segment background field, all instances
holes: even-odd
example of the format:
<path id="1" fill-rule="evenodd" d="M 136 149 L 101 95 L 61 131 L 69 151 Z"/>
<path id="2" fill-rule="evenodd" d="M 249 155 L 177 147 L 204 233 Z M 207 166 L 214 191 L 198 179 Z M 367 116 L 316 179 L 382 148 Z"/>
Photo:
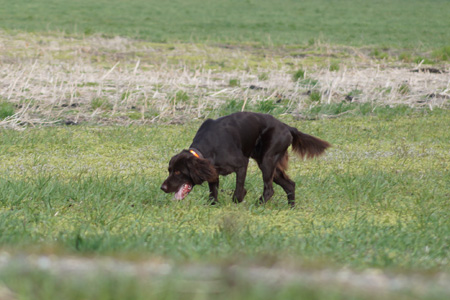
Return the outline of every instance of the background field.
<path id="1" fill-rule="evenodd" d="M 358 46 L 377 45 L 419 48 L 431 48 L 448 45 L 450 39 L 448 15 L 450 4 L 445 0 L 422 1 L 418 0 L 376 1 L 352 0 L 331 1 L 325 0 L 282 0 L 275 2 L 269 0 L 247 1 L 232 0 L 228 1 L 211 0 L 207 1 L 196 0 L 182 1 L 135 0 L 131 1 L 113 0 L 99 0 L 95 1 L 81 0 L 73 1 L 41 0 L 35 1 L 17 0 L 12 3 L 8 1 L 0 1 L 3 10 L 0 26 L 4 28 L 19 29 L 31 31 L 62 31 L 81 34 L 103 33 L 109 36 L 119 35 L 159 42 L 256 43 L 267 45 L 305 44 L 311 41 L 318 40 L 328 43 Z"/>
<path id="2" fill-rule="evenodd" d="M 385 299 L 442 299 L 450 296 L 450 229 L 449 188 L 450 184 L 449 39 L 449 1 L 88 1 L 21 1 L 0 1 L 0 232 L 0 299 Z M 183 202 L 176 202 L 158 189 L 167 174 L 167 162 L 173 154 L 188 146 L 202 121 L 245 109 L 272 114 L 293 126 L 331 142 L 333 146 L 323 158 L 305 162 L 292 156 L 289 173 L 297 183 L 298 208 L 291 210 L 280 188 L 270 203 L 260 207 L 255 202 L 262 192 L 261 175 L 255 164 L 251 164 L 246 184 L 246 201 L 238 206 L 231 202 L 235 176 L 221 179 L 220 206 L 207 206 L 207 186 L 198 186 Z"/>

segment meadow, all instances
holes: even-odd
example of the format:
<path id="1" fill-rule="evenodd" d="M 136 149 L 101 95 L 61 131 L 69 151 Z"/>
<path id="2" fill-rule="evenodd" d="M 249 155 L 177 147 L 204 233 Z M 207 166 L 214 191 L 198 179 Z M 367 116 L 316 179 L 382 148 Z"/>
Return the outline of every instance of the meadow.
<path id="1" fill-rule="evenodd" d="M 0 218 L 0 299 L 422 299 L 444 299 L 450 295 L 450 154 L 449 37 L 448 1 L 243 1 L 84 1 L 0 1 Z M 209 206 L 207 185 L 198 186 L 181 202 L 159 190 L 171 156 L 188 146 L 202 121 L 242 110 L 269 113 L 300 130 L 327 140 L 334 146 L 321 158 L 304 161 L 292 155 L 288 172 L 297 185 L 297 208 L 289 208 L 284 192 L 277 186 L 272 200 L 264 206 L 256 204 L 263 188 L 259 168 L 251 162 L 247 178 L 245 203 L 232 204 L 235 175 L 221 178 L 218 206 Z"/>
<path id="2" fill-rule="evenodd" d="M 157 42 L 232 43 L 247 44 L 256 43 L 264 45 L 299 45 L 320 40 L 325 43 L 355 46 L 393 46 L 407 48 L 423 48 L 427 49 L 448 46 L 450 35 L 448 31 L 448 13 L 450 6 L 447 0 L 422 1 L 418 0 L 376 1 L 352 0 L 331 1 L 323 0 L 280 0 L 275 3 L 269 0 L 227 1 L 211 0 L 206 2 L 199 0 L 181 1 L 133 0 L 132 2 L 120 0 L 104 0 L 90 1 L 86 0 L 68 1 L 42 0 L 34 1 L 18 0 L 13 3 L 9 1 L 0 1 L 3 10 L 0 24 L 1 28 L 26 30 L 35 32 L 54 31 L 89 35 L 99 33 L 109 36 L 125 36 Z"/>
<path id="3" fill-rule="evenodd" d="M 259 171 L 253 164 L 247 185 L 249 190 L 246 203 L 239 205 L 232 204 L 230 197 L 234 183 L 233 176 L 226 177 L 222 185 L 221 205 L 210 207 L 207 203 L 207 187 L 197 187 L 186 201 L 176 202 L 158 189 L 167 174 L 167 162 L 171 155 L 186 147 L 199 123 L 195 122 L 187 126 L 165 125 L 126 127 L 66 127 L 30 129 L 24 132 L 12 131 L 2 132 L 1 154 L 2 244 L 24 248 L 61 248 L 65 251 L 87 253 L 149 253 L 178 259 L 211 260 L 237 256 L 272 255 L 276 257 L 287 255 L 314 261 L 322 258 L 356 268 L 377 267 L 439 269 L 448 263 L 447 185 L 450 179 L 448 172 L 448 131 L 440 125 L 448 118 L 448 111 L 414 113 L 387 121 L 382 117 L 358 117 L 328 121 L 300 122 L 289 119 L 289 123 L 332 142 L 334 146 L 324 158 L 312 161 L 291 160 L 290 174 L 298 184 L 299 206 L 290 211 L 281 189 L 277 190 L 275 199 L 265 206 L 258 206 L 255 202 L 262 190 Z"/>
<path id="4" fill-rule="evenodd" d="M 262 191 L 260 174 L 253 163 L 246 185 L 249 191 L 244 204 L 236 205 L 230 201 L 234 185 L 233 175 L 222 180 L 219 206 L 207 205 L 207 186 L 198 186 L 183 202 L 177 202 L 158 189 L 167 173 L 166 168 L 169 157 L 187 145 L 200 122 L 193 122 L 186 126 L 164 125 L 121 127 L 58 127 L 29 129 L 22 131 L 2 130 L 0 196 L 2 204 L 0 231 L 2 247 L 15 256 L 19 253 L 62 255 L 110 256 L 134 260 L 168 260 L 176 265 L 191 264 L 260 265 L 267 266 L 287 264 L 291 267 L 337 268 L 344 266 L 360 271 L 369 268 L 399 272 L 448 270 L 449 236 L 448 186 L 450 182 L 448 143 L 450 136 L 443 124 L 449 119 L 449 110 L 413 111 L 405 115 L 394 111 L 387 116 L 383 112 L 370 116 L 360 116 L 318 121 L 297 121 L 286 116 L 284 120 L 305 131 L 331 141 L 334 146 L 324 158 L 312 161 L 291 160 L 290 173 L 297 183 L 298 207 L 291 211 L 281 189 L 276 189 L 275 197 L 265 207 L 255 203 Z"/>

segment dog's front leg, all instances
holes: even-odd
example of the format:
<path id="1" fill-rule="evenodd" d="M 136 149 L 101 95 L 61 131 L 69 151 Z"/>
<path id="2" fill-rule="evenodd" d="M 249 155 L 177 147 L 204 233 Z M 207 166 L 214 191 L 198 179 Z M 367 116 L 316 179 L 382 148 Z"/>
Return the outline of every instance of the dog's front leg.
<path id="1" fill-rule="evenodd" d="M 242 202 L 247 192 L 244 186 L 245 184 L 245 180 L 247 171 L 248 161 L 247 164 L 236 171 L 236 185 L 235 190 L 233 196 L 233 202 L 238 203 Z"/>
<path id="2" fill-rule="evenodd" d="M 210 191 L 209 200 L 211 205 L 215 205 L 217 202 L 218 196 L 218 192 L 219 180 L 218 178 L 216 182 L 208 182 L 209 187 Z"/>

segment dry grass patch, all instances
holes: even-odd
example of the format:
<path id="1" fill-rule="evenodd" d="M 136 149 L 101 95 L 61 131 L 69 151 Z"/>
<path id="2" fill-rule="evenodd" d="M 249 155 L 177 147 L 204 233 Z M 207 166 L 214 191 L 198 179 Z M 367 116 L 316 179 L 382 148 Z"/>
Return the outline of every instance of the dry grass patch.
<path id="1" fill-rule="evenodd" d="M 239 105 L 232 105 L 232 110 L 259 110 L 264 112 L 295 113 L 319 104 L 339 103 L 343 101 L 393 105 L 404 104 L 411 106 L 446 107 L 449 102 L 449 64 L 438 67 L 443 73 L 421 72 L 412 72 L 418 65 L 373 60 L 356 49 L 344 48 L 340 49 L 316 45 L 312 55 L 310 49 L 300 49 L 305 55 L 288 55 L 284 49 L 266 49 L 247 47 L 218 47 L 190 44 L 154 44 L 117 37 L 108 39 L 97 36 L 82 38 L 63 35 L 37 35 L 25 33 L 13 34 L 2 32 L 0 36 L 1 53 L 0 58 L 0 99 L 14 106 L 14 113 L 0 120 L 1 126 L 17 128 L 27 125 L 45 124 L 112 123 L 127 124 L 131 123 L 182 122 L 194 118 L 204 118 L 230 112 L 230 100 L 238 101 Z M 300 67 L 304 70 L 303 77 L 293 81 L 293 75 Z M 340 60 L 339 68 L 332 68 L 331 55 Z M 352 51 L 359 54 L 352 56 L 347 54 Z"/>

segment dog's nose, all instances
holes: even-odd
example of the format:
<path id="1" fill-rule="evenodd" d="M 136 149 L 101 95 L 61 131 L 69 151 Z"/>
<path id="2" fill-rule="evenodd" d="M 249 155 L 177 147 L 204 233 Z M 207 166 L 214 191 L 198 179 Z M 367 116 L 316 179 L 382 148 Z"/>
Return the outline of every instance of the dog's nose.
<path id="1" fill-rule="evenodd" d="M 161 187 L 162 190 L 167 193 L 168 187 L 166 183 L 163 183 Z"/>

